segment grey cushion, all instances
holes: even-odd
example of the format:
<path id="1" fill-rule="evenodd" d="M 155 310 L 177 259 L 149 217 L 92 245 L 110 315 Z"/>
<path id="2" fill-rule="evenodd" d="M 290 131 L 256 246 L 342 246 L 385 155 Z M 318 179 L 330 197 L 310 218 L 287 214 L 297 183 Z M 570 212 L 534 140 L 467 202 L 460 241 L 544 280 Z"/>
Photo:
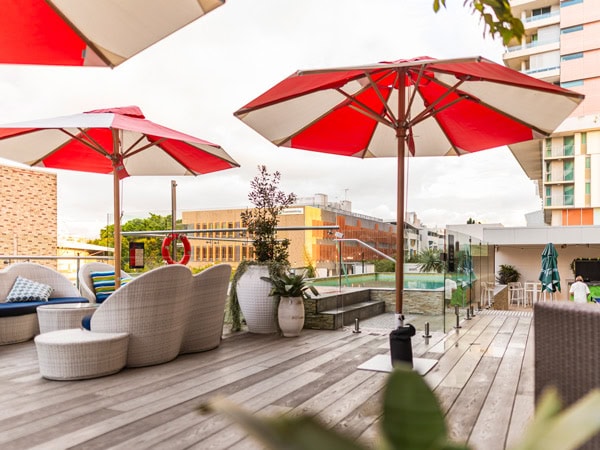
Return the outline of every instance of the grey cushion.
<path id="1" fill-rule="evenodd" d="M 53 290 L 51 286 L 41 283 L 19 276 L 18 275 L 6 299 L 7 302 L 19 302 L 42 301 L 48 301 L 49 297 Z"/>

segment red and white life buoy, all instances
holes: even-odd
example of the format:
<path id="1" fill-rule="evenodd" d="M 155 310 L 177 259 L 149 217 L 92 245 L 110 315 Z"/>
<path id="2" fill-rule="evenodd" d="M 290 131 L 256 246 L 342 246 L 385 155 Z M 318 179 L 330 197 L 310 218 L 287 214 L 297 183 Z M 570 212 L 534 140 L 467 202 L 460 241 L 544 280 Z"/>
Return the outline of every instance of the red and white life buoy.
<path id="1" fill-rule="evenodd" d="M 188 263 L 190 259 L 191 255 L 191 246 L 189 241 L 187 237 L 183 234 L 172 233 L 166 236 L 162 243 L 161 251 L 163 258 L 167 264 L 180 264 L 184 265 Z M 174 261 L 171 256 L 170 249 L 172 241 L 179 239 L 183 245 L 184 251 L 183 258 L 179 261 Z"/>

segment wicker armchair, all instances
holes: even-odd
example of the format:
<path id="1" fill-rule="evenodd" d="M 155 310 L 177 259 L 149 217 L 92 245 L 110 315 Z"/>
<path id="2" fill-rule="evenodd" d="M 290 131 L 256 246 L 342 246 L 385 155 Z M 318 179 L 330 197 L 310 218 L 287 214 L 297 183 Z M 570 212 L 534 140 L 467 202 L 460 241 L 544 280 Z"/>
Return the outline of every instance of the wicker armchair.
<path id="1" fill-rule="evenodd" d="M 191 289 L 189 290 L 190 300 L 190 307 L 182 346 L 181 353 L 188 353 L 205 351 L 218 347 L 221 341 L 224 319 L 224 314 L 231 272 L 231 266 L 227 264 L 221 264 L 209 268 L 194 276 Z"/>
<path id="2" fill-rule="evenodd" d="M 600 353 L 598 349 L 598 333 L 600 329 L 600 307 L 596 304 L 577 304 L 570 302 L 536 302 L 534 306 L 535 372 L 535 398 L 537 403 L 544 388 L 548 386 L 555 386 L 558 390 L 564 406 L 570 405 L 585 395 L 592 389 L 600 386 Z M 600 433 L 580 448 L 585 449 L 600 449 Z"/>
<path id="3" fill-rule="evenodd" d="M 92 279 L 90 273 L 98 271 L 114 271 L 114 266 L 106 263 L 98 262 L 92 262 L 81 265 L 78 272 L 78 277 L 79 289 L 81 296 L 87 298 L 90 303 L 96 303 L 96 296 Z M 124 271 L 121 276 L 127 275 Z"/>
<path id="4" fill-rule="evenodd" d="M 170 361 L 178 356 L 186 327 L 189 313 L 189 301 L 188 294 L 191 287 L 192 273 L 187 267 L 180 265 L 161 266 L 139 276 L 116 291 L 101 304 L 91 318 L 91 331 L 99 333 L 117 333 L 124 332 L 129 334 L 129 340 L 126 365 L 130 367 L 153 365 Z"/>

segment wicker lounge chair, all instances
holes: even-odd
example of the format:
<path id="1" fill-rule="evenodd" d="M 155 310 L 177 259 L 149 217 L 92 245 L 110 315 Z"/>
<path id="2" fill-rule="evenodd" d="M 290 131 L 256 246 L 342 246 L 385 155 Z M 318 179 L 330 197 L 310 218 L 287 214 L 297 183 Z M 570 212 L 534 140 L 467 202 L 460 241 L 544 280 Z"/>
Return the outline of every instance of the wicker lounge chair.
<path id="1" fill-rule="evenodd" d="M 137 277 L 116 291 L 101 304 L 90 318 L 91 331 L 74 329 L 54 331 L 35 337 L 42 376 L 52 379 L 83 379 L 106 375 L 121 370 L 124 366 L 133 367 L 153 365 L 168 362 L 182 353 L 205 351 L 218 346 L 221 339 L 225 305 L 231 267 L 224 264 L 208 269 L 195 277 L 187 267 L 180 265 L 169 265 L 158 268 Z M 126 358 L 108 367 L 97 362 L 100 360 L 112 361 L 109 354 L 113 352 L 121 353 L 125 348 Z"/>
<path id="2" fill-rule="evenodd" d="M 186 322 L 189 311 L 188 298 L 192 277 L 191 272 L 187 267 L 180 265 L 173 265 L 160 267 L 137 277 L 119 289 L 101 304 L 91 318 L 91 332 L 110 333 L 125 332 L 130 335 L 127 361 L 126 365 L 130 367 L 151 365 L 167 362 L 178 356 L 186 326 Z"/>
<path id="3" fill-rule="evenodd" d="M 34 263 L 25 262 L 11 265 L 0 271 L 0 300 L 3 304 L 3 315 L 0 319 L 0 345 L 22 342 L 32 339 L 39 331 L 38 319 L 35 310 L 37 303 L 29 307 L 24 303 L 5 304 L 5 300 L 18 276 L 51 286 L 53 290 L 50 296 L 50 301 L 62 302 L 62 298 L 69 302 L 84 302 L 77 289 L 70 280 L 60 273 L 46 266 Z M 23 314 L 17 310 L 26 307 L 28 312 Z"/>
<path id="4" fill-rule="evenodd" d="M 206 351 L 217 347 L 221 343 L 225 308 L 231 271 L 231 266 L 224 264 L 220 264 L 207 269 L 193 277 L 193 285 L 190 291 L 190 311 L 188 317 L 182 346 L 181 353 L 188 353 Z"/>
<path id="5" fill-rule="evenodd" d="M 534 304 L 535 374 L 535 398 L 537 403 L 544 388 L 554 385 L 558 390 L 564 406 L 570 405 L 585 395 L 592 389 L 600 386 L 600 353 L 597 347 L 598 330 L 600 330 L 600 307 L 596 304 L 577 304 L 570 302 L 539 302 Z M 600 449 L 600 435 L 597 435 L 580 448 L 585 449 Z"/>
<path id="6" fill-rule="evenodd" d="M 114 266 L 106 263 L 98 262 L 92 262 L 81 265 L 81 266 L 78 272 L 78 280 L 81 296 L 87 298 L 90 303 L 96 303 L 96 297 L 91 276 L 91 272 L 114 271 Z M 128 275 L 122 271 L 122 277 Z"/>

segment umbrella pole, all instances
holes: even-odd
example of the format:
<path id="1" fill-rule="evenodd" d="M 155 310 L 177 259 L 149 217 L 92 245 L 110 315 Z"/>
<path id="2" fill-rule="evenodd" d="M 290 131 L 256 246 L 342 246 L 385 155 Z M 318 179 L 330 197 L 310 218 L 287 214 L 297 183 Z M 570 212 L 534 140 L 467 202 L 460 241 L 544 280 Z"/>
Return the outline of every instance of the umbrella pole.
<path id="1" fill-rule="evenodd" d="M 119 150 L 119 140 L 116 131 L 113 129 L 113 185 L 114 199 L 113 204 L 114 208 L 113 212 L 114 216 L 114 249 L 115 271 L 115 290 L 120 287 L 121 269 L 121 235 L 120 212 L 121 208 L 120 204 L 119 165 L 118 155 L 120 154 Z"/>
<path id="2" fill-rule="evenodd" d="M 404 261 L 404 197 L 405 145 L 405 133 L 406 135 L 405 120 L 406 116 L 405 109 L 405 90 L 404 79 L 405 75 L 402 71 L 399 78 L 398 99 L 398 122 L 396 128 L 396 134 L 398 150 L 397 159 L 397 222 L 396 245 L 396 263 L 395 268 L 396 290 L 396 327 L 399 328 L 404 325 L 404 317 L 402 313 L 403 303 L 404 269 L 403 265 Z"/>
<path id="3" fill-rule="evenodd" d="M 398 79 L 398 122 L 396 128 L 396 135 L 398 148 L 397 179 L 397 220 L 395 277 L 396 281 L 396 328 L 389 334 L 391 359 L 392 367 L 397 363 L 409 364 L 413 368 L 413 361 L 411 337 L 415 335 L 416 329 L 410 324 L 404 327 L 404 317 L 402 313 L 403 302 L 404 266 L 404 167 L 406 126 L 405 121 L 405 87 L 404 82 L 406 75 L 404 71 L 400 71 Z"/>
<path id="4" fill-rule="evenodd" d="M 114 205 L 114 249 L 115 271 L 115 289 L 119 289 L 120 285 L 121 252 L 121 242 L 120 237 L 121 233 L 120 220 L 120 208 L 119 179 L 116 168 L 113 172 L 114 176 L 113 175 Z"/>

